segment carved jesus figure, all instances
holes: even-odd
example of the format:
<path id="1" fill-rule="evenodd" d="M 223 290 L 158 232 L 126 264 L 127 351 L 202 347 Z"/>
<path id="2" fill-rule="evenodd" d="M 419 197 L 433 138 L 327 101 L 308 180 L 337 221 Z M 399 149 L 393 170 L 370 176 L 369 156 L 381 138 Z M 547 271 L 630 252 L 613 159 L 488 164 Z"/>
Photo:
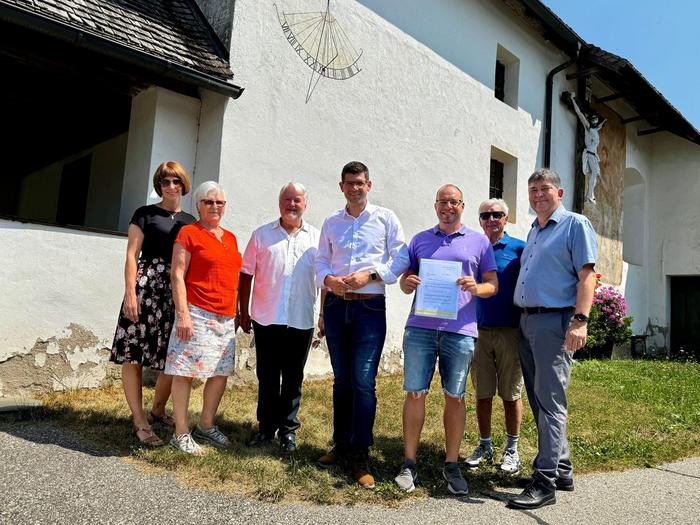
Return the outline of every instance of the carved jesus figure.
<path id="1" fill-rule="evenodd" d="M 584 142 L 585 146 L 582 156 L 582 170 L 584 174 L 590 174 L 590 177 L 585 197 L 588 202 L 595 204 L 595 187 L 598 179 L 601 173 L 599 161 L 599 157 L 597 151 L 600 140 L 599 131 L 606 124 L 606 118 L 601 121 L 598 115 L 594 113 L 590 115 L 590 120 L 582 113 L 576 102 L 574 93 L 570 93 L 574 110 L 585 130 Z"/>

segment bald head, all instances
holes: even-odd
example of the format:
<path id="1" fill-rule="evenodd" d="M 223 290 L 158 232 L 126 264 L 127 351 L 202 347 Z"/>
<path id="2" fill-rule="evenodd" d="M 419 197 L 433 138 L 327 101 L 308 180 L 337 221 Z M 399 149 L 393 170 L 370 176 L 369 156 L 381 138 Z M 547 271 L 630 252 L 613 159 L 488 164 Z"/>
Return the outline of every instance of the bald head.
<path id="1" fill-rule="evenodd" d="M 436 200 L 440 200 L 440 194 L 448 191 L 452 193 L 456 192 L 459 196 L 458 197 L 459 200 L 463 200 L 463 194 L 461 190 L 458 186 L 451 184 L 445 184 L 439 188 L 436 194 Z"/>

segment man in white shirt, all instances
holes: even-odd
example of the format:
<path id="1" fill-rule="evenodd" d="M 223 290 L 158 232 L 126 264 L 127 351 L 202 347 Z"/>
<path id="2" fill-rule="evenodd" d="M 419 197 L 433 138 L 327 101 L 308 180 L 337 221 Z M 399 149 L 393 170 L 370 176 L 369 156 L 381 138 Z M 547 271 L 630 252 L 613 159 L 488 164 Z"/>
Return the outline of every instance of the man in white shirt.
<path id="1" fill-rule="evenodd" d="M 290 182 L 281 189 L 279 199 L 280 218 L 260 227 L 253 232 L 244 254 L 239 286 L 241 325 L 245 333 L 250 333 L 251 324 L 255 334 L 256 370 L 259 383 L 257 415 L 259 430 L 248 446 L 264 445 L 272 441 L 277 432 L 283 451 L 296 451 L 296 431 L 300 425 L 297 415 L 300 404 L 304 368 L 311 343 L 317 310 L 318 291 L 314 282 L 314 259 L 316 255 L 319 237 L 319 230 L 301 219 L 307 205 L 307 192 L 302 184 Z M 248 311 L 252 280 L 253 284 L 252 311 Z"/>
<path id="2" fill-rule="evenodd" d="M 373 442 L 373 428 L 376 411 L 375 381 L 386 333 L 386 323 L 384 286 L 396 282 L 408 266 L 408 254 L 402 228 L 393 211 L 368 203 L 367 196 L 372 187 L 367 166 L 359 162 L 350 162 L 342 168 L 340 186 L 347 203 L 345 207 L 326 218 L 322 227 L 315 267 L 317 285 L 326 289 L 323 305 L 323 323 L 334 374 L 333 399 L 334 422 L 333 449 L 319 459 L 320 466 L 330 466 L 349 458 L 353 477 L 364 488 L 374 488 L 374 479 L 368 467 L 368 451 Z"/>

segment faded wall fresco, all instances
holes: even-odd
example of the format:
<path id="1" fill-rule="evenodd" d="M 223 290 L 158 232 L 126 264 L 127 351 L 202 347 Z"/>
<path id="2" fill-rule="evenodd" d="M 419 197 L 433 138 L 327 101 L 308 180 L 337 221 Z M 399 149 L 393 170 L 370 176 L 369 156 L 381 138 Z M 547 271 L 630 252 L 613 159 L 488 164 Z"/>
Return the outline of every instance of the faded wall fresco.
<path id="1" fill-rule="evenodd" d="M 624 172 L 626 164 L 626 130 L 619 117 L 616 113 L 603 104 L 593 105 L 593 110 L 608 120 L 600 133 L 600 141 L 598 149 L 601 172 L 595 191 L 597 204 L 584 203 L 583 214 L 589 218 L 598 235 L 599 255 L 595 270 L 601 274 L 604 282 L 616 285 L 621 285 L 623 264 L 622 253 L 622 216 L 623 206 Z M 580 152 L 576 160 L 580 163 Z M 586 185 L 590 176 L 586 175 Z"/>

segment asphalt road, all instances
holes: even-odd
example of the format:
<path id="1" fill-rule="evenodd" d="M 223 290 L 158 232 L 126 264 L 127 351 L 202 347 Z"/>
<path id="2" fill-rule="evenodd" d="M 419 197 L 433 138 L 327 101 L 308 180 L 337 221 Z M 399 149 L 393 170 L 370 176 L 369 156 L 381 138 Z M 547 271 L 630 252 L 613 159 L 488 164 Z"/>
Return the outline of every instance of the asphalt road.
<path id="1" fill-rule="evenodd" d="M 253 524 L 339 524 L 343 523 L 422 524 L 478 523 L 499 524 L 586 524 L 595 523 L 636 525 L 657 523 L 700 524 L 700 458 L 691 458 L 680 462 L 642 470 L 581 476 L 576 477 L 576 492 L 558 493 L 556 505 L 532 511 L 507 510 L 504 501 L 509 492 L 479 495 L 467 498 L 417 499 L 393 508 L 361 506 L 350 507 L 271 504 L 183 487 L 171 476 L 144 472 L 123 459 L 84 443 L 70 432 L 42 421 L 16 423 L 0 422 L 0 524 L 46 523 L 71 525 L 105 523 Z"/>

